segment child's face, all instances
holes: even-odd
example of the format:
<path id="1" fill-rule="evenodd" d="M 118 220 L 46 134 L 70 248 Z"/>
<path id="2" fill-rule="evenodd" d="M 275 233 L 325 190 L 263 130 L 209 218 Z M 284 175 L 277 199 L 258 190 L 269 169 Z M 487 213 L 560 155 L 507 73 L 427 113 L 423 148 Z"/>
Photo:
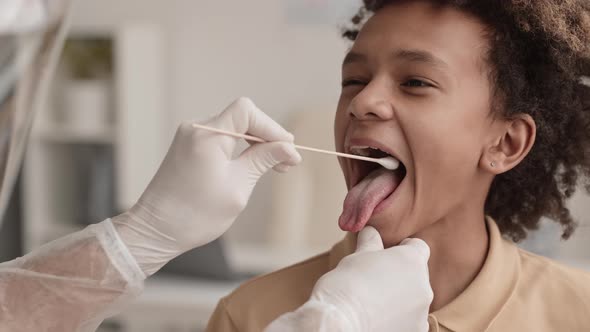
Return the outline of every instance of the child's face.
<path id="1" fill-rule="evenodd" d="M 338 150 L 350 153 L 351 146 L 376 146 L 394 155 L 403 163 L 406 173 L 362 183 L 353 194 L 352 190 L 371 170 L 367 163 L 341 158 L 340 162 L 349 190 L 349 200 L 345 205 L 344 213 L 356 220 L 351 225 L 341 219 L 339 224 L 344 230 L 357 231 L 367 223 L 379 229 L 386 245 L 394 245 L 442 219 L 452 218 L 473 205 L 481 206 L 488 188 L 479 164 L 486 142 L 490 140 L 492 121 L 490 114 L 490 85 L 488 79 L 488 67 L 484 58 L 489 45 L 484 34 L 485 26 L 469 15 L 449 7 L 436 8 L 427 1 L 405 1 L 381 9 L 364 25 L 344 63 L 342 71 L 343 86 L 335 120 L 335 137 Z M 393 193 L 383 200 L 383 190 L 391 192 L 394 187 Z"/>

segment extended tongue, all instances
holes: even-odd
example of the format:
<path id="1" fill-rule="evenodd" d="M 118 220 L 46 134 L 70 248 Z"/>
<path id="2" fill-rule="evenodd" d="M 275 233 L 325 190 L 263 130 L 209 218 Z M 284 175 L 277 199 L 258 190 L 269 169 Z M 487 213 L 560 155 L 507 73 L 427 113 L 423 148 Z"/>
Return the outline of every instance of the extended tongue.
<path id="1" fill-rule="evenodd" d="M 375 208 L 395 190 L 399 182 L 393 172 L 383 168 L 379 168 L 368 175 L 359 183 L 349 190 L 344 202 L 343 211 L 339 219 L 339 226 L 343 231 L 358 232 L 363 228 L 371 217 Z"/>

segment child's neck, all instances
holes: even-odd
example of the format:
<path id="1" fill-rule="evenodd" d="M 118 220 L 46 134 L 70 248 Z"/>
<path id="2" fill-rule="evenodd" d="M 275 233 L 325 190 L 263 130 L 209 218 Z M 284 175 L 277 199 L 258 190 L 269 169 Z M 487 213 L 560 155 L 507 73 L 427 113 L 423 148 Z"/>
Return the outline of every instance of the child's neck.
<path id="1" fill-rule="evenodd" d="M 430 282 L 434 293 L 434 298 L 430 308 L 431 313 L 438 310 L 449 303 L 462 293 L 476 277 L 483 265 L 487 256 L 489 238 L 483 212 L 483 206 L 474 203 L 471 207 L 465 205 L 455 213 L 447 216 L 417 234 L 416 237 L 421 238 L 427 242 L 431 250 L 431 255 L 429 261 Z"/>

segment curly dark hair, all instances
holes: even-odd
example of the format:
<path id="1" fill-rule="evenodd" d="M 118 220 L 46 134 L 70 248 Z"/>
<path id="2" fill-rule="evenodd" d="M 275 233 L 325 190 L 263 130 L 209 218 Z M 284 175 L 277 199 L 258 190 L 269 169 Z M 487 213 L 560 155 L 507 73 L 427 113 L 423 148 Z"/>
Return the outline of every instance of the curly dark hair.
<path id="1" fill-rule="evenodd" d="M 590 87 L 581 83 L 581 77 L 590 75 L 590 0 L 512 0 L 492 1 L 470 0 L 430 0 L 437 5 L 454 7 L 477 17 L 489 27 L 487 34 L 491 47 L 484 56 L 489 66 L 489 77 L 493 87 L 490 111 L 495 116 L 510 118 L 518 114 L 528 114 L 534 119 L 537 128 L 536 141 L 528 156 L 514 169 L 495 177 L 486 200 L 485 213 L 495 219 L 502 233 L 517 242 L 525 238 L 528 231 L 538 228 L 541 217 L 547 217 L 562 225 L 562 239 L 568 239 L 575 229 L 576 225 L 565 202 L 574 194 L 580 180 L 590 194 Z M 388 4 L 403 0 L 364 0 L 364 5 L 352 19 L 352 25 L 344 30 L 343 37 L 355 40 L 364 21 L 372 14 Z"/>

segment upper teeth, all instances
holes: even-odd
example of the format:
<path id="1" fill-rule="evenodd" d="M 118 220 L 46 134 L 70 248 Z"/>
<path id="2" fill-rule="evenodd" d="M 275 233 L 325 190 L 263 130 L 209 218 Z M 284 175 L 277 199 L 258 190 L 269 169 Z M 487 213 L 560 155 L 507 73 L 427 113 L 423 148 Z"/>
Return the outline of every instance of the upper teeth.
<path id="1" fill-rule="evenodd" d="M 369 157 L 371 153 L 370 149 L 375 150 L 377 150 L 382 151 L 379 149 L 374 147 L 366 146 L 352 146 L 350 149 L 351 153 L 354 154 L 367 157 L 368 155 Z"/>
<path id="2" fill-rule="evenodd" d="M 376 156 L 371 154 L 372 150 L 377 150 L 382 152 L 388 155 L 387 157 L 380 157 L 376 162 L 385 168 L 390 170 L 394 170 L 398 168 L 400 164 L 398 160 L 387 153 L 377 148 L 368 146 L 351 146 L 349 150 L 353 154 L 365 157 L 369 157 Z"/>

